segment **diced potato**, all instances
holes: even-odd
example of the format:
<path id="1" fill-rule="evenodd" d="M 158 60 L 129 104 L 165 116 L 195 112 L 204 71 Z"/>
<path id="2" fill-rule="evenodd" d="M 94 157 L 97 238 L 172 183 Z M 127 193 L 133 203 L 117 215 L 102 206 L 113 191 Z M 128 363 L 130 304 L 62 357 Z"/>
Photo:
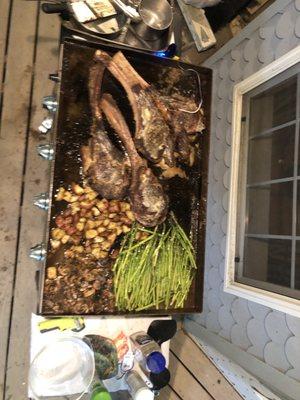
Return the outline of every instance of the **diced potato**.
<path id="1" fill-rule="evenodd" d="M 54 266 L 50 267 L 48 267 L 47 270 L 47 278 L 52 280 L 57 278 L 57 268 Z"/>
<path id="2" fill-rule="evenodd" d="M 90 201 L 94 200 L 98 195 L 96 192 L 92 191 L 91 191 L 86 194 L 86 198 Z"/>
<path id="3" fill-rule="evenodd" d="M 117 215 L 117 213 L 111 213 L 107 216 L 111 219 L 112 219 L 116 217 Z"/>
<path id="4" fill-rule="evenodd" d="M 64 230 L 59 228 L 56 228 L 51 231 L 51 237 L 56 240 L 58 240 L 62 239 L 65 234 L 65 231 Z"/>
<path id="5" fill-rule="evenodd" d="M 79 185 L 75 183 L 72 183 L 71 187 L 72 187 L 73 192 L 77 195 L 82 195 L 84 193 L 84 189 Z"/>
<path id="6" fill-rule="evenodd" d="M 97 228 L 101 226 L 102 225 L 102 221 L 100 220 L 101 221 L 97 220 L 95 221 L 94 222 L 94 227 Z"/>
<path id="7" fill-rule="evenodd" d="M 127 212 L 126 210 L 126 215 L 131 221 L 135 221 L 135 219 L 134 215 L 132 211 L 128 210 Z"/>
<path id="8" fill-rule="evenodd" d="M 61 243 L 59 240 L 56 240 L 50 239 L 50 242 L 52 249 L 56 250 L 57 249 L 60 247 Z"/>
<path id="9" fill-rule="evenodd" d="M 94 221 L 89 219 L 90 220 L 87 220 L 85 227 L 87 230 L 92 229 L 95 227 L 95 223 Z"/>
<path id="10" fill-rule="evenodd" d="M 85 224 L 84 222 L 78 222 L 76 225 L 76 229 L 80 232 L 82 232 L 84 230 Z"/>
<path id="11" fill-rule="evenodd" d="M 128 233 L 131 229 L 131 228 L 125 225 L 124 226 L 123 224 L 122 229 L 124 233 Z"/>
<path id="12" fill-rule="evenodd" d="M 126 202 L 120 202 L 120 207 L 122 212 L 126 212 L 126 211 L 130 210 L 130 204 Z"/>
<path id="13" fill-rule="evenodd" d="M 94 206 L 94 202 L 93 201 L 89 201 L 85 200 L 87 201 L 82 201 L 80 204 L 81 208 L 87 209 L 88 210 L 92 208 Z"/>
<path id="14" fill-rule="evenodd" d="M 59 201 L 63 200 L 64 195 L 65 191 L 66 190 L 62 187 L 61 186 L 58 190 L 57 194 L 55 196 L 57 201 Z"/>
<path id="15" fill-rule="evenodd" d="M 109 254 L 105 251 L 102 251 L 99 247 L 97 248 L 92 249 L 92 252 L 91 252 L 94 257 L 98 259 L 103 259 L 107 257 L 108 255 Z"/>
<path id="16" fill-rule="evenodd" d="M 109 219 L 105 219 L 103 222 L 103 226 L 106 227 L 110 224 L 111 221 Z"/>
<path id="17" fill-rule="evenodd" d="M 100 233 L 100 234 L 106 231 L 106 228 L 102 226 L 101 226 L 97 228 L 98 233 Z"/>
<path id="18" fill-rule="evenodd" d="M 80 205 L 80 203 L 76 201 L 77 202 L 71 203 L 70 208 L 71 206 L 71 211 L 72 215 L 76 214 L 77 213 L 81 210 Z"/>
<path id="19" fill-rule="evenodd" d="M 74 252 L 79 253 L 80 253 L 80 254 L 84 252 L 84 247 L 82 246 L 73 246 L 73 248 Z"/>
<path id="20" fill-rule="evenodd" d="M 104 211 L 104 210 L 108 209 L 109 204 L 108 201 L 109 200 L 103 199 L 101 200 L 96 202 L 96 206 L 100 211 Z"/>
<path id="21" fill-rule="evenodd" d="M 110 243 L 114 243 L 115 239 L 116 241 L 117 235 L 114 233 L 111 234 L 107 236 L 107 241 L 112 242 Z"/>
<path id="22" fill-rule="evenodd" d="M 70 239 L 70 235 L 66 235 L 68 234 L 65 235 L 62 237 L 61 242 L 62 244 L 66 244 L 69 240 Z"/>
<path id="23" fill-rule="evenodd" d="M 101 249 L 104 250 L 109 250 L 111 248 L 112 244 L 112 243 L 107 240 L 102 243 L 101 244 Z"/>
<path id="24" fill-rule="evenodd" d="M 78 201 L 79 197 L 80 196 L 74 195 L 73 194 L 70 198 L 70 203 L 73 203 Z"/>
<path id="25" fill-rule="evenodd" d="M 91 229 L 89 231 L 88 229 L 85 233 L 85 237 L 88 239 L 92 239 L 95 238 L 98 234 L 97 230 Z"/>
<path id="26" fill-rule="evenodd" d="M 94 206 L 92 209 L 92 212 L 94 216 L 99 216 L 100 214 L 100 212 L 98 208 Z"/>
<path id="27" fill-rule="evenodd" d="M 71 202 L 72 196 L 71 192 L 67 191 L 65 191 L 63 195 L 63 200 L 65 200 L 67 202 Z"/>
<path id="28" fill-rule="evenodd" d="M 115 231 L 117 235 L 118 236 L 122 234 L 123 232 L 122 227 L 118 226 L 117 226 Z"/>
<path id="29" fill-rule="evenodd" d="M 110 222 L 108 226 L 108 229 L 112 230 L 116 229 L 117 225 L 115 222 Z"/>
<path id="30" fill-rule="evenodd" d="M 95 243 L 101 243 L 105 241 L 105 239 L 103 237 L 97 236 L 93 239 L 94 244 Z"/>

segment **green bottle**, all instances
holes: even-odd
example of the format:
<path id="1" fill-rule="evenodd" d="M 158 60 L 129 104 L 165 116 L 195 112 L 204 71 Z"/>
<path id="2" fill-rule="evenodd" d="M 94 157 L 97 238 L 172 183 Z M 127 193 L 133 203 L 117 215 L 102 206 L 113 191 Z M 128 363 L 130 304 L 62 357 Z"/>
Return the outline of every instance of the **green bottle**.
<path id="1" fill-rule="evenodd" d="M 108 391 L 99 383 L 98 383 L 94 385 L 90 399 L 91 400 L 112 400 L 112 399 Z"/>

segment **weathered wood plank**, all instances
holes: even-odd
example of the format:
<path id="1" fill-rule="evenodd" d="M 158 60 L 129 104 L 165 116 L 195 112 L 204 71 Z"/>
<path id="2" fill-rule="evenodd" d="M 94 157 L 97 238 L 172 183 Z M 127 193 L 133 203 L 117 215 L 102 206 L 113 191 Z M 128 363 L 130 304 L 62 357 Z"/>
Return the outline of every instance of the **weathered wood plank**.
<path id="1" fill-rule="evenodd" d="M 21 215 L 20 243 L 17 258 L 17 270 L 9 347 L 5 399 L 27 399 L 27 378 L 29 365 L 30 325 L 31 312 L 36 312 L 37 296 L 35 279 L 36 263 L 28 258 L 28 251 L 31 246 L 43 240 L 45 229 L 46 213 L 34 207 L 32 201 L 34 195 L 49 190 L 49 163 L 38 156 L 36 150 L 36 145 L 41 142 L 47 142 L 50 138 L 39 136 L 36 130 L 46 113 L 41 106 L 42 97 L 52 93 L 54 83 L 48 80 L 48 74 L 56 71 L 58 66 L 59 28 L 59 21 L 56 15 L 50 16 L 41 12 L 39 18 L 39 26 L 34 74 L 34 81 L 32 101 L 32 112 L 30 124 L 26 165 L 23 203 Z"/>
<path id="2" fill-rule="evenodd" d="M 159 400 L 181 400 L 181 398 L 174 392 L 170 386 L 167 386 L 160 391 Z"/>
<path id="3" fill-rule="evenodd" d="M 191 372 L 202 384 L 215 400 L 222 400 L 226 398 L 233 400 L 243 400 L 240 396 L 226 379 L 213 364 L 209 359 L 185 332 L 180 330 L 171 341 L 171 349 L 181 361 Z"/>
<path id="4" fill-rule="evenodd" d="M 10 5 L 10 1 L 6 0 L 7 1 L 1 1 L 0 4 L 0 108 L 1 106 L 2 82 L 2 81 L 5 62 L 5 51 L 6 47 L 7 31 L 8 24 L 10 23 L 9 16 Z"/>
<path id="5" fill-rule="evenodd" d="M 197 399 L 206 400 L 214 400 L 203 388 L 198 381 L 194 378 L 180 361 L 176 358 L 171 351 L 169 359 L 169 369 L 171 374 L 170 387 L 184 400 L 193 400 Z"/>
<path id="6" fill-rule="evenodd" d="M 35 29 L 35 21 L 37 13 L 37 4 L 33 2 L 25 2 L 21 0 L 15 0 L 13 4 L 9 39 L 10 44 L 7 56 L 7 65 L 3 97 L 3 104 L 0 137 L 0 179 L 1 183 L 0 200 L 0 232 L 1 254 L 0 280 L 3 284 L 0 294 L 0 378 L 0 392 L 3 391 L 4 374 L 6 362 L 7 343 L 10 323 L 11 302 L 15 271 L 15 261 L 18 233 L 19 214 L 22 191 L 23 169 L 27 135 L 28 111 L 30 99 L 32 76 Z"/>

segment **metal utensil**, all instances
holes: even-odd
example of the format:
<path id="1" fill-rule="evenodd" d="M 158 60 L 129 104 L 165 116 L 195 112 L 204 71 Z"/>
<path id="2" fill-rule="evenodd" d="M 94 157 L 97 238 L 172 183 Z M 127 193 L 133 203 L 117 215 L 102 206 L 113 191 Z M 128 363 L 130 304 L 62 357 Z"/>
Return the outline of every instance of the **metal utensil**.
<path id="1" fill-rule="evenodd" d="M 141 19 L 139 14 L 135 8 L 131 6 L 127 5 L 126 5 L 120 0 L 111 0 L 111 2 L 119 8 L 123 13 L 134 21 L 139 22 Z"/>
<path id="2" fill-rule="evenodd" d="M 138 8 L 139 13 L 141 21 L 136 25 L 136 32 L 141 38 L 148 40 L 156 40 L 166 32 L 171 25 L 173 18 L 173 13 L 172 8 L 170 4 L 167 0 L 142 0 Z"/>

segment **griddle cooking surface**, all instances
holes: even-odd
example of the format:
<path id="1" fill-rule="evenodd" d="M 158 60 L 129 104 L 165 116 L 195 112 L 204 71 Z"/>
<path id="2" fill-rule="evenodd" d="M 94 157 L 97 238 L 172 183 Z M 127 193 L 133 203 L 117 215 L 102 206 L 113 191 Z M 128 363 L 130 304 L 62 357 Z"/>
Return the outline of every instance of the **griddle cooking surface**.
<path id="1" fill-rule="evenodd" d="M 89 69 L 96 48 L 100 48 L 112 54 L 118 50 L 104 45 L 92 44 L 87 45 L 74 41 L 68 41 L 64 43 L 62 62 L 61 84 L 58 120 L 57 125 L 52 198 L 49 230 L 54 227 L 54 217 L 66 207 L 59 202 L 54 202 L 54 195 L 60 186 L 66 187 L 73 182 L 82 182 L 81 169 L 80 150 L 81 146 L 87 143 L 92 119 L 88 96 L 88 81 Z M 189 296 L 184 308 L 179 310 L 150 310 L 142 314 L 161 314 L 173 312 L 201 312 L 202 302 L 203 268 L 204 264 L 204 241 L 206 210 L 207 161 L 209 137 L 208 130 L 210 107 L 211 79 L 211 71 L 205 68 L 193 67 L 200 74 L 204 99 L 204 111 L 206 119 L 205 123 L 207 128 L 200 138 L 200 148 L 198 160 L 193 168 L 186 170 L 189 176 L 188 180 L 174 178 L 163 183 L 170 199 L 170 211 L 174 212 L 179 222 L 187 233 L 191 235 L 195 248 L 198 268 Z M 122 50 L 127 59 L 144 79 L 166 94 L 173 90 L 174 81 L 173 77 L 181 77 L 175 84 L 182 95 L 195 96 L 197 89 L 197 82 L 195 76 L 184 74 L 179 69 L 179 63 L 171 60 L 163 59 L 127 50 Z M 134 131 L 133 115 L 125 93 L 118 82 L 106 70 L 103 82 L 103 91 L 111 93 L 123 113 L 132 132 Z M 61 251 L 52 256 L 48 245 L 48 256 L 44 267 L 58 263 Z M 116 139 L 110 130 L 111 138 L 120 146 Z M 180 64 L 184 68 L 192 66 Z"/>

